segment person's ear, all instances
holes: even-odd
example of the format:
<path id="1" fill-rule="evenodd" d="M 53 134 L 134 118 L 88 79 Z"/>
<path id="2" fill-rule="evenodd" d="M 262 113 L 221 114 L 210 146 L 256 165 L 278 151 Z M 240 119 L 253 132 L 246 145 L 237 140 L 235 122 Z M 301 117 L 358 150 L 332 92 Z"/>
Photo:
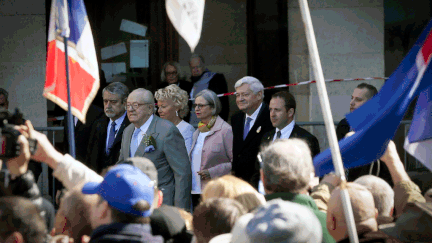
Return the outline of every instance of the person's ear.
<path id="1" fill-rule="evenodd" d="M 163 201 L 163 192 L 160 190 L 158 190 L 158 198 L 157 207 L 160 207 L 162 205 Z"/>
<path id="2" fill-rule="evenodd" d="M 294 115 L 294 108 L 290 108 L 288 111 L 288 115 L 289 117 L 293 117 Z"/>
<path id="3" fill-rule="evenodd" d="M 334 230 L 336 230 L 337 226 L 337 220 L 335 216 L 333 214 L 332 216 L 331 229 Z"/>
<path id="4" fill-rule="evenodd" d="M 24 241 L 23 237 L 20 232 L 14 232 L 8 237 L 7 238 L 5 242 L 8 243 L 24 243 Z"/>
<path id="5" fill-rule="evenodd" d="M 379 218 L 378 217 L 378 213 L 379 214 L 377 209 L 375 207 L 375 219 Z"/>
<path id="6" fill-rule="evenodd" d="M 392 207 L 390 211 L 390 215 L 388 216 L 393 217 L 394 211 L 394 207 Z"/>

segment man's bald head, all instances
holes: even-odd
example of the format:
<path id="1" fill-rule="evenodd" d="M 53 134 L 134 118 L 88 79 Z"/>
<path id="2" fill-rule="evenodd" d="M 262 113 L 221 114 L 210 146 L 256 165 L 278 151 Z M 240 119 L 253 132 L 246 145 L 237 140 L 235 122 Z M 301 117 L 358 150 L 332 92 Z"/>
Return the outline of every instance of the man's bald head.
<path id="1" fill-rule="evenodd" d="M 376 222 L 377 212 L 374 202 L 374 199 L 370 191 L 362 185 L 354 183 L 347 183 L 346 185 L 350 198 L 356 227 L 359 234 L 377 230 L 377 220 Z M 349 236 L 348 233 L 344 213 L 342 209 L 343 207 L 341 197 L 341 188 L 337 187 L 333 192 L 328 203 L 327 220 L 327 227 L 330 233 L 336 241 L 339 241 Z"/>
<path id="2" fill-rule="evenodd" d="M 90 235 L 93 230 L 90 223 L 91 211 L 92 206 L 98 202 L 98 198 L 97 195 L 85 195 L 81 193 L 81 188 L 82 187 L 78 186 L 65 194 L 61 201 L 59 209 L 56 215 L 56 219 L 55 230 L 56 234 L 65 234 L 71 237 L 76 241 L 80 241 L 83 235 Z"/>

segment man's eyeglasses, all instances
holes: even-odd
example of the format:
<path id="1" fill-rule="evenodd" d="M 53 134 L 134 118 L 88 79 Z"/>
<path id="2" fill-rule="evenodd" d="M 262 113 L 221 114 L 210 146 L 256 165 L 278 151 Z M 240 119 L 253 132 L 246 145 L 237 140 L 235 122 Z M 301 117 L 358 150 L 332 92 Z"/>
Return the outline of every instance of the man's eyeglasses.
<path id="1" fill-rule="evenodd" d="M 172 71 L 174 72 L 166 72 L 166 76 L 168 76 L 175 75 L 173 76 L 177 75 L 177 71 Z"/>
<path id="2" fill-rule="evenodd" d="M 139 108 L 139 107 L 143 105 L 149 104 L 151 103 L 145 103 L 141 104 L 137 103 L 132 103 L 134 104 L 126 104 L 125 109 L 128 110 L 131 108 L 133 108 L 133 110 L 135 110 Z"/>
<path id="3" fill-rule="evenodd" d="M 200 109 L 206 106 L 209 106 L 209 104 L 194 104 L 192 105 L 193 109 Z"/>

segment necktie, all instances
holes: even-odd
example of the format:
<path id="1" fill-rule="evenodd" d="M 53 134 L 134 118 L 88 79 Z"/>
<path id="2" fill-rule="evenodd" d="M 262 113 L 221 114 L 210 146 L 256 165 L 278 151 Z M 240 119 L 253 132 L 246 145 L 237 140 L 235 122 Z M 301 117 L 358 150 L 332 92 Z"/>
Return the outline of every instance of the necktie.
<path id="1" fill-rule="evenodd" d="M 134 132 L 132 138 L 130 146 L 130 155 L 132 158 L 135 154 L 138 147 L 138 136 L 141 130 L 138 127 Z"/>
<path id="2" fill-rule="evenodd" d="M 277 134 L 276 139 L 280 139 L 281 135 L 281 131 L 278 131 Z"/>
<path id="3" fill-rule="evenodd" d="M 244 141 L 249 131 L 250 127 L 250 123 L 252 120 L 252 118 L 248 117 L 244 128 L 243 135 L 243 139 Z"/>
<path id="4" fill-rule="evenodd" d="M 111 147 L 112 147 L 115 137 L 116 130 L 115 129 L 116 123 L 114 122 L 112 122 L 110 130 L 109 139 L 108 137 L 108 142 L 106 150 L 106 154 L 109 155 Z"/>

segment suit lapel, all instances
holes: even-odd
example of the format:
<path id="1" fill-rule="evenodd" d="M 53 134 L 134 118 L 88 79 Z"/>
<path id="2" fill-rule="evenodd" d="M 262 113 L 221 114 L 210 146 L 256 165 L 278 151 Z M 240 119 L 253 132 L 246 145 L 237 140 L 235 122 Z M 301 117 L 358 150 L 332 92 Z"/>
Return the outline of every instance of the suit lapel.
<path id="1" fill-rule="evenodd" d="M 247 136 L 243 143 L 243 144 L 247 144 L 251 139 L 252 141 L 254 137 L 261 132 L 262 132 L 260 127 L 261 127 L 263 119 L 264 119 L 263 115 L 263 111 L 265 107 L 265 104 L 263 103 L 261 108 L 259 112 L 256 120 L 253 126 L 249 131 Z M 243 130 L 244 128 L 244 124 L 245 116 L 243 116 Z"/>
<path id="2" fill-rule="evenodd" d="M 162 119 L 153 114 L 153 118 L 148 128 L 146 133 L 144 133 L 148 136 L 151 136 L 156 140 L 159 134 L 159 133 L 156 132 L 156 127 L 158 120 L 158 119 Z M 144 142 L 144 136 L 140 143 L 135 154 L 136 155 L 145 156 L 145 151 L 146 145 Z"/>
<path id="3" fill-rule="evenodd" d="M 289 138 L 298 138 L 299 136 L 298 132 L 299 128 L 298 130 L 299 127 L 296 125 L 294 125 L 294 127 L 291 133 Z"/>
<path id="4" fill-rule="evenodd" d="M 122 138 L 122 134 L 124 130 L 130 123 L 127 117 L 128 116 L 126 116 L 123 121 L 121 125 L 113 143 L 113 146 L 118 143 L 121 142 Z M 106 133 L 106 128 L 105 131 Z"/>
<path id="5" fill-rule="evenodd" d="M 263 141 L 265 144 L 273 141 L 273 138 L 275 134 L 276 129 L 274 129 L 270 131 L 266 137 L 265 136 Z"/>

